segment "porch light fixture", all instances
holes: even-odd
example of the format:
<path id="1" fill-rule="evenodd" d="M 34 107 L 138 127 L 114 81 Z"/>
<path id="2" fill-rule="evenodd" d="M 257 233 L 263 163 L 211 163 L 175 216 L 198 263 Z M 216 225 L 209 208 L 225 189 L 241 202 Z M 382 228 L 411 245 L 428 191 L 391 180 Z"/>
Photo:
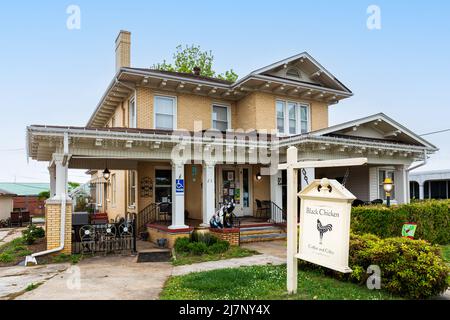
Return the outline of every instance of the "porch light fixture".
<path id="1" fill-rule="evenodd" d="M 103 178 L 107 181 L 109 180 L 110 176 L 111 175 L 109 170 L 108 169 L 107 167 L 103 172 Z"/>
<path id="2" fill-rule="evenodd" d="M 393 182 L 391 178 L 387 177 L 384 181 L 383 183 L 383 187 L 386 194 L 386 202 L 388 207 L 390 207 L 390 201 L 391 193 L 393 186 Z"/>
<path id="3" fill-rule="evenodd" d="M 262 179 L 262 175 L 258 172 L 256 175 L 256 179 L 257 181 L 261 181 Z"/>

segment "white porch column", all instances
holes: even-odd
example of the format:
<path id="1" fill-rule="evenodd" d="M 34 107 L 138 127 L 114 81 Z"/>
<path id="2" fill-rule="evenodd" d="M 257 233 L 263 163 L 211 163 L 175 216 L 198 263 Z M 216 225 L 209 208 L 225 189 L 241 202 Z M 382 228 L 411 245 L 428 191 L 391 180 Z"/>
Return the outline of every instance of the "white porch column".
<path id="1" fill-rule="evenodd" d="M 55 194 L 52 199 L 55 200 L 61 200 L 64 195 L 68 199 L 67 190 L 67 186 L 68 164 L 68 160 L 64 160 L 64 155 L 58 154 L 54 154 L 53 158 L 55 165 Z"/>
<path id="2" fill-rule="evenodd" d="M 407 171 L 405 166 L 397 166 L 395 172 L 394 182 L 395 184 L 395 200 L 396 200 L 398 204 L 402 204 L 409 203 L 408 184 L 409 184 Z"/>
<path id="3" fill-rule="evenodd" d="M 202 226 L 207 227 L 209 226 L 209 222 L 211 218 L 215 212 L 215 164 L 211 162 L 204 162 L 202 166 L 202 211 L 203 221 Z"/>
<path id="4" fill-rule="evenodd" d="M 270 191 L 271 201 L 276 204 L 276 205 L 282 209 L 282 171 L 280 170 L 275 174 L 270 176 Z"/>
<path id="5" fill-rule="evenodd" d="M 56 169 L 55 165 L 52 165 L 48 167 L 50 178 L 50 198 L 54 197 L 56 194 Z"/>
<path id="6" fill-rule="evenodd" d="M 185 208 L 184 175 L 184 162 L 178 161 L 172 161 L 172 186 L 172 224 L 168 229 L 184 229 L 189 227 L 185 223 L 185 214 L 184 216 Z M 179 186 L 177 188 L 177 180 L 183 184 L 183 187 Z"/>
<path id="7" fill-rule="evenodd" d="M 420 182 L 419 185 L 419 198 L 420 200 L 424 200 L 424 182 Z"/>
<path id="8" fill-rule="evenodd" d="M 309 185 L 315 178 L 315 168 L 305 168 L 307 178 Z M 304 180 L 303 170 L 299 170 L 298 175 L 298 179 L 301 180 L 301 190 L 303 190 L 307 185 L 305 179 Z"/>

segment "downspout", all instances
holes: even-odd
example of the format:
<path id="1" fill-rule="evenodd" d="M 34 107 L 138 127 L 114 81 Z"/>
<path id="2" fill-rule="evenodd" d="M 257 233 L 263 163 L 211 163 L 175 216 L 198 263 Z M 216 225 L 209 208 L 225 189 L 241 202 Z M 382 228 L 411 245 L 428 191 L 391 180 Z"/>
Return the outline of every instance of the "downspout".
<path id="1" fill-rule="evenodd" d="M 58 252 L 64 249 L 65 245 L 65 224 L 66 220 L 67 190 L 67 180 L 65 180 L 65 184 L 66 184 L 64 192 L 61 195 L 61 207 L 60 230 L 60 244 L 57 248 L 51 249 L 33 254 L 29 256 L 26 256 L 25 261 L 25 266 L 37 265 L 36 257 L 37 257 L 53 253 Z M 66 131 L 64 134 L 63 143 L 64 157 L 69 157 L 69 139 L 68 134 Z M 65 161 L 69 161 L 68 159 Z"/>
<path id="2" fill-rule="evenodd" d="M 28 266 L 37 265 L 37 262 L 36 257 L 37 257 L 53 253 L 58 252 L 64 249 L 65 243 L 65 231 L 66 209 L 66 194 L 62 194 L 61 209 L 60 235 L 60 245 L 56 248 L 36 253 L 26 257 L 25 262 L 25 266 Z"/>

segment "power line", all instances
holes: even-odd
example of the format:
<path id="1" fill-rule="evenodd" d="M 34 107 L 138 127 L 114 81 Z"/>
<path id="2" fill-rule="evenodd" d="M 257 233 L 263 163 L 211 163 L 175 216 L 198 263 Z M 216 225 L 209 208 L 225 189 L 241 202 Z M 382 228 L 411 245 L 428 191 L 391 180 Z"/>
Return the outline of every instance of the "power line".
<path id="1" fill-rule="evenodd" d="M 442 133 L 450 131 L 450 127 L 449 129 L 446 129 L 432 132 L 420 135 L 421 136 L 426 136 L 435 134 Z"/>

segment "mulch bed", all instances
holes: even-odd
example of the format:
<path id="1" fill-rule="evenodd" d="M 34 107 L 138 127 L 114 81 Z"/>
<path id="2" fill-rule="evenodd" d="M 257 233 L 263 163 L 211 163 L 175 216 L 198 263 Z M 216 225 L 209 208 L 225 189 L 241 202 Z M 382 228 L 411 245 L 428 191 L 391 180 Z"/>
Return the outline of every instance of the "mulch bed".
<path id="1" fill-rule="evenodd" d="M 43 239 L 37 239 L 34 244 L 30 245 L 25 245 L 29 251 L 30 250 L 33 254 L 34 253 L 46 250 L 46 238 L 41 238 Z M 21 262 L 25 260 L 25 257 L 17 257 L 14 261 L 6 263 L 0 262 L 0 267 L 9 267 L 18 265 Z"/>

